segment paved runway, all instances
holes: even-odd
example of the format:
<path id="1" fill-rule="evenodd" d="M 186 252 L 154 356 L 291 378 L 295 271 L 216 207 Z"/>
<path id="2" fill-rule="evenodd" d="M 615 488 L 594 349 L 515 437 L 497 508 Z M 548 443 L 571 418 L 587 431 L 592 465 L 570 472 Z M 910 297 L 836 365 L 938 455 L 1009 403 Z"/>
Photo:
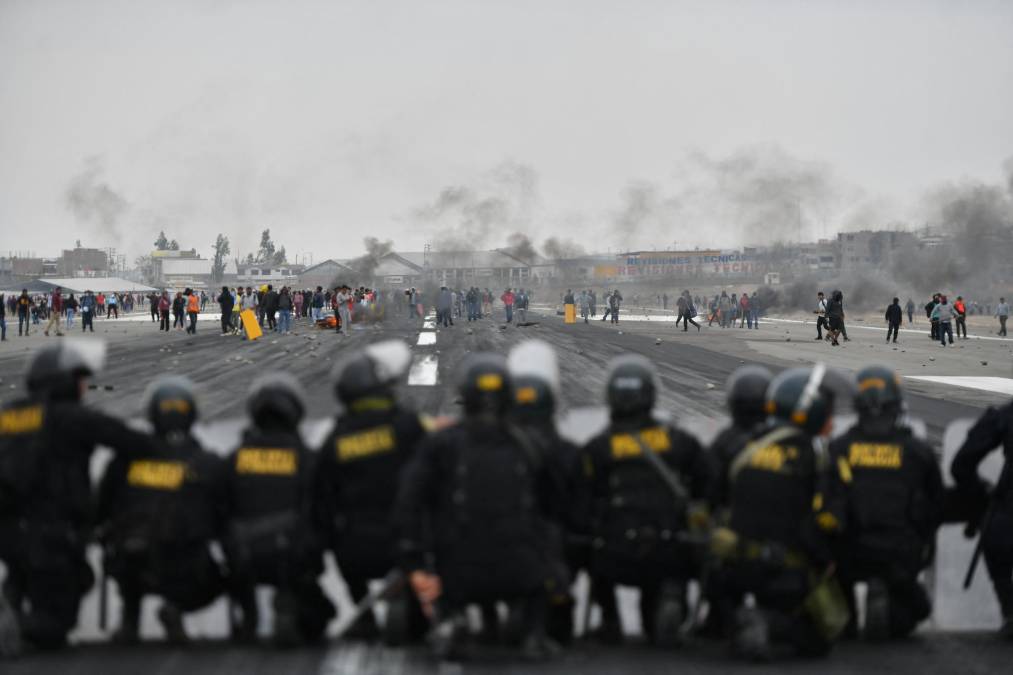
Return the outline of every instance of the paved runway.
<path id="1" fill-rule="evenodd" d="M 455 370 L 470 352 L 489 350 L 504 353 L 521 339 L 538 336 L 558 348 L 566 411 L 560 422 L 566 433 L 582 440 L 606 422 L 601 405 L 606 365 L 613 356 L 633 351 L 653 359 L 663 386 L 658 408 L 706 441 L 723 423 L 724 381 L 741 363 L 761 363 L 775 369 L 825 360 L 846 376 L 867 363 L 887 363 L 906 376 L 934 378 L 908 381 L 910 414 L 922 420 L 927 438 L 951 456 L 969 422 L 988 405 L 1006 401 L 1002 388 L 954 384 L 953 377 L 1009 379 L 1011 341 L 971 340 L 943 349 L 918 332 L 902 333 L 900 346 L 884 344 L 881 332 L 850 326 L 852 341 L 837 349 L 813 339 L 813 326 L 766 321 L 759 330 L 707 328 L 686 333 L 672 323 L 652 320 L 566 325 L 552 311 L 529 317 L 535 325 L 520 327 L 501 323 L 502 316 L 436 330 L 434 323 L 393 316 L 380 327 L 357 326 L 349 338 L 297 324 L 297 335 L 267 337 L 254 343 L 217 335 L 215 320 L 201 321 L 196 337 L 173 331 L 162 335 L 148 321 L 98 321 L 94 338 L 105 338 L 110 346 L 108 369 L 95 381 L 101 388 L 88 394 L 90 404 L 127 418 L 140 419 L 139 398 L 150 379 L 160 373 L 188 374 L 200 387 L 203 436 L 218 450 L 225 451 L 243 423 L 245 392 L 259 373 L 286 368 L 305 384 L 311 403 L 307 439 L 320 438 L 336 409 L 329 372 L 343 352 L 380 339 L 401 338 L 413 346 L 413 369 L 401 391 L 416 407 L 432 414 L 456 414 Z M 102 637 L 95 624 L 95 594 L 85 604 L 76 638 L 92 645 L 61 655 L 32 658 L 3 672 L 208 672 L 375 673 L 388 672 L 557 672 L 562 673 L 669 672 L 675 663 L 686 672 L 726 672 L 728 664 L 717 646 L 693 646 L 677 657 L 644 648 L 612 649 L 578 648 L 554 665 L 536 668 L 504 661 L 502 655 L 459 669 L 431 664 L 421 653 L 377 650 L 351 645 L 286 653 L 205 644 L 186 652 L 166 648 L 127 650 L 91 644 Z M 932 672 L 994 672 L 1008 663 L 1008 646 L 997 645 L 988 635 L 946 632 L 928 634 L 906 645 L 884 648 L 845 644 L 821 672 L 850 672 L 861 669 Z M 953 527 L 941 536 L 935 628 L 984 628 L 995 624 L 995 609 L 982 572 L 971 595 L 960 595 L 951 580 L 961 575 L 970 549 Z M 0 389 L 6 399 L 20 392 L 20 373 L 29 352 L 47 340 L 39 335 L 21 338 L 10 337 L 0 348 Z M 224 633 L 220 607 L 187 624 L 212 641 Z M 342 601 L 344 590 L 332 568 L 327 590 Z M 153 636 L 152 608 L 148 606 L 146 626 Z M 805 664 L 791 664 L 786 670 L 808 669 Z"/>

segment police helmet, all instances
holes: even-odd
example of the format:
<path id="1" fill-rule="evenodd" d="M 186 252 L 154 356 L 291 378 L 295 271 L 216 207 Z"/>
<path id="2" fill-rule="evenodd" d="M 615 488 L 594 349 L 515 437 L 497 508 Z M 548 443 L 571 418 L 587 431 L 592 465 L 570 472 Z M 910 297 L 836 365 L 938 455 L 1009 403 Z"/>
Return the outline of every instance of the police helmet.
<path id="1" fill-rule="evenodd" d="M 259 427 L 279 426 L 287 429 L 295 428 L 304 416 L 306 408 L 302 386 L 296 378 L 287 372 L 279 371 L 262 376 L 253 382 L 248 402 L 248 411 L 255 424 Z"/>
<path id="2" fill-rule="evenodd" d="M 196 402 L 192 382 L 187 378 L 179 376 L 161 376 L 151 383 L 145 391 L 143 408 L 156 433 L 163 436 L 175 433 L 188 433 L 196 418 Z"/>
<path id="3" fill-rule="evenodd" d="M 766 413 L 774 418 L 792 424 L 812 436 L 820 434 L 833 413 L 833 394 L 824 381 L 826 366 L 818 362 L 813 368 L 794 368 L 786 370 L 776 376 L 769 385 L 766 397 Z"/>
<path id="4" fill-rule="evenodd" d="M 858 372 L 856 376 L 857 391 L 854 400 L 855 409 L 861 414 L 877 416 L 895 415 L 900 411 L 903 401 L 902 387 L 899 376 L 891 369 L 884 366 L 875 365 L 866 367 Z"/>
<path id="5" fill-rule="evenodd" d="M 361 352 L 356 353 L 339 362 L 334 369 L 335 391 L 336 396 L 346 407 L 353 408 L 373 402 L 385 401 L 389 404 L 393 397 L 392 387 L 396 380 L 405 373 L 411 361 L 411 353 L 407 344 L 400 340 L 389 340 L 369 345 Z"/>
<path id="6" fill-rule="evenodd" d="M 531 375 L 521 375 L 512 378 L 513 384 L 513 409 L 519 416 L 527 418 L 551 418 L 555 411 L 555 397 L 552 389 L 545 380 Z"/>
<path id="7" fill-rule="evenodd" d="M 751 425 L 761 421 L 766 417 L 765 403 L 767 390 L 773 376 L 767 368 L 757 365 L 746 365 L 735 370 L 729 378 L 726 384 L 727 398 L 727 405 L 735 423 L 741 425 Z"/>
<path id="8" fill-rule="evenodd" d="M 472 356 L 464 366 L 459 388 L 466 414 L 473 415 L 484 413 L 503 413 L 508 409 L 512 401 L 512 386 L 505 357 L 492 353 L 480 353 Z"/>
<path id="9" fill-rule="evenodd" d="M 539 417 L 550 417 L 554 414 L 556 402 L 559 397 L 559 369 L 555 350 L 544 340 L 525 340 L 510 350 L 507 362 L 513 385 L 514 408 L 517 413 Z"/>
<path id="10" fill-rule="evenodd" d="M 653 408 L 659 387 L 656 381 L 654 370 L 649 360 L 641 355 L 629 354 L 618 357 L 611 362 L 607 380 L 606 397 L 613 417 L 629 417 L 648 412 Z"/>
<path id="11" fill-rule="evenodd" d="M 80 396 L 79 381 L 96 373 L 103 367 L 106 348 L 104 341 L 67 339 L 53 344 L 47 344 L 34 353 L 29 360 L 25 375 L 27 387 L 32 394 L 44 396 L 51 399 L 70 400 L 78 400 Z"/>

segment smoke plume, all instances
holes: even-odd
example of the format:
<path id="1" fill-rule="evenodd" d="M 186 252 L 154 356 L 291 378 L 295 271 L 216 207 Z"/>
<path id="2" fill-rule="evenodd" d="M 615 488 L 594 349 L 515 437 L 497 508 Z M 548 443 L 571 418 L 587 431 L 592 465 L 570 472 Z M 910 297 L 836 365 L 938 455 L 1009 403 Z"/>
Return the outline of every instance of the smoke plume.
<path id="1" fill-rule="evenodd" d="M 104 167 L 101 157 L 86 158 L 84 170 L 72 179 L 65 192 L 65 204 L 79 222 L 97 225 L 106 233 L 119 240 L 121 235 L 118 225 L 121 218 L 129 209 L 129 203 L 103 179 Z"/>
<path id="2" fill-rule="evenodd" d="M 520 260 L 530 264 L 537 260 L 538 254 L 534 246 L 529 237 L 519 232 L 515 232 L 509 236 L 507 240 L 508 246 L 504 249 L 507 253 Z"/>
<path id="3" fill-rule="evenodd" d="M 574 240 L 567 238 L 552 237 L 546 238 L 542 245 L 542 251 L 547 258 L 554 260 L 561 260 L 581 257 L 587 254 L 584 247 Z"/>
<path id="4" fill-rule="evenodd" d="M 390 240 L 382 241 L 375 237 L 366 237 L 363 241 L 366 250 L 365 254 L 348 262 L 347 266 L 355 271 L 357 280 L 367 283 L 372 277 L 382 258 L 391 252 L 394 248 L 394 242 Z M 341 283 L 354 283 L 356 280 L 349 280 Z"/>
<path id="5" fill-rule="evenodd" d="M 530 226 L 534 210 L 538 202 L 538 175 L 531 167 L 507 160 L 480 177 L 474 184 L 449 186 L 443 189 L 432 203 L 415 210 L 414 216 L 434 230 L 433 246 L 436 251 L 467 251 L 487 248 L 493 243 L 502 243 L 504 231 L 524 231 Z"/>

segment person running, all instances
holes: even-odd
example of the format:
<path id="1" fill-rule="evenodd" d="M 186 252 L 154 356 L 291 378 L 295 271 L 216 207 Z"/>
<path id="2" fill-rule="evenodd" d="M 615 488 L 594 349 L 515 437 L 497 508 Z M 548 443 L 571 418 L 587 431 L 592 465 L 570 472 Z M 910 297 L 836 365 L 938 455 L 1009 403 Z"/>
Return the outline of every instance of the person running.
<path id="1" fill-rule="evenodd" d="M 684 332 L 688 332 L 688 326 L 691 322 L 700 332 L 701 326 L 694 319 L 696 313 L 696 309 L 693 304 L 693 301 L 688 291 L 684 291 L 683 296 L 679 299 L 684 301 L 682 304 L 682 313 Z"/>
<path id="2" fill-rule="evenodd" d="M 831 295 L 830 301 L 827 305 L 827 314 L 828 324 L 827 337 L 831 342 L 832 346 L 839 346 L 839 342 L 837 338 L 842 334 L 844 325 L 843 294 L 840 290 L 835 290 Z"/>

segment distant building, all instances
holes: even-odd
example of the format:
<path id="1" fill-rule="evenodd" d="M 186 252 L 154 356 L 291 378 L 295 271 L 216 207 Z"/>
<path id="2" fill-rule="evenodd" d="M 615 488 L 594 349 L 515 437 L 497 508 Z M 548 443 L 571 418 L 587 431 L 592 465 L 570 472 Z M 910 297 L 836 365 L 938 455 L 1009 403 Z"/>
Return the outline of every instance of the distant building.
<path id="1" fill-rule="evenodd" d="M 464 251 L 448 252 L 444 251 L 400 252 L 396 254 L 402 261 L 421 271 L 423 277 L 441 285 L 465 287 L 472 286 L 495 288 L 523 286 L 532 282 L 532 266 L 546 262 L 539 257 L 531 261 L 522 260 L 503 248 L 485 251 Z"/>
<path id="2" fill-rule="evenodd" d="M 108 251 L 101 249 L 78 247 L 68 250 L 63 250 L 57 264 L 58 272 L 61 276 L 67 277 L 76 276 L 102 276 L 110 272 L 110 264 Z"/>
<path id="3" fill-rule="evenodd" d="M 273 265 L 265 263 L 239 263 L 237 267 L 236 278 L 237 283 L 246 286 L 258 287 L 269 284 L 276 287 L 287 286 L 295 286 L 299 280 L 300 273 L 304 270 L 304 266 L 291 264 Z"/>
<path id="4" fill-rule="evenodd" d="M 840 247 L 837 241 L 825 240 L 820 240 L 814 243 L 802 243 L 798 244 L 800 264 L 806 270 L 818 272 L 829 272 L 838 268 L 840 263 L 839 256 Z"/>
<path id="5" fill-rule="evenodd" d="M 297 280 L 293 285 L 301 289 L 314 289 L 318 286 L 329 289 L 336 281 L 351 285 L 357 281 L 354 271 L 343 263 L 333 259 L 328 259 L 320 263 L 304 268 L 298 276 Z"/>
<path id="6" fill-rule="evenodd" d="M 865 231 L 838 233 L 838 239 L 840 262 L 839 266 L 842 271 L 869 270 L 892 265 L 894 261 L 905 249 L 912 250 L 919 248 L 920 243 L 916 235 L 910 232 L 893 230 L 875 231 Z"/>

